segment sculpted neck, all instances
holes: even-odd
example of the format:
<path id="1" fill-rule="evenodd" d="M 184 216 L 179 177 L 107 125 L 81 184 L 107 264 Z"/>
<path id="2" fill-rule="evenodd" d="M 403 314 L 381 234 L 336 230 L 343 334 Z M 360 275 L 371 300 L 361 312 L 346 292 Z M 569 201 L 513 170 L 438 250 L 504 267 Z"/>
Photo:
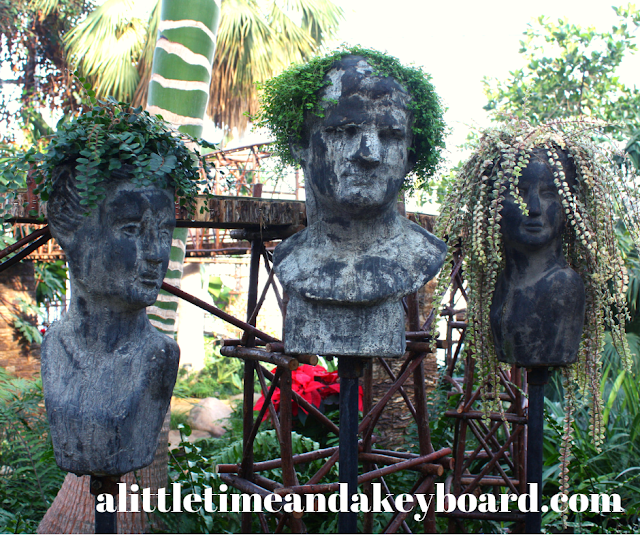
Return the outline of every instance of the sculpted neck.
<path id="1" fill-rule="evenodd" d="M 83 288 L 72 280 L 71 285 L 71 299 L 69 309 L 63 320 L 73 332 L 77 343 L 87 351 L 99 353 L 112 353 L 126 345 L 135 345 L 139 343 L 141 335 L 145 332 L 149 324 L 145 308 L 139 309 L 129 309 L 115 305 L 112 300 L 101 297 L 88 297 Z"/>
<path id="2" fill-rule="evenodd" d="M 309 230 L 314 238 L 320 238 L 335 247 L 345 247 L 355 250 L 365 250 L 384 243 L 395 237 L 398 233 L 399 225 L 399 216 L 394 202 L 381 209 L 374 210 L 358 217 L 348 214 L 327 211 L 319 212 L 311 223 Z"/>
<path id="3" fill-rule="evenodd" d="M 563 253 L 563 246 L 562 237 L 558 237 L 548 244 L 535 250 L 520 244 L 511 244 L 505 243 L 505 268 L 503 274 L 508 281 L 518 281 L 536 279 L 548 271 L 554 268 L 563 268 L 567 266 L 567 263 Z"/>

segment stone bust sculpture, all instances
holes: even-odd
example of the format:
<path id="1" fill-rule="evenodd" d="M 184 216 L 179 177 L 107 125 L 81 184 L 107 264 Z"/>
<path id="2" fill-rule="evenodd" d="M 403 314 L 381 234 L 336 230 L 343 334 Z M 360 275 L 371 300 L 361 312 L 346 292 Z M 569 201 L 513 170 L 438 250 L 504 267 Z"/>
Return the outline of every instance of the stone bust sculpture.
<path id="1" fill-rule="evenodd" d="M 396 204 L 398 193 L 413 164 L 411 151 L 413 115 L 408 106 L 412 96 L 392 77 L 378 76 L 364 57 L 347 56 L 334 63 L 326 76 L 331 83 L 321 90 L 320 101 L 324 111 L 324 118 L 308 113 L 305 117 L 303 141 L 291 148 L 304 170 L 306 184 L 307 228 L 281 243 L 274 252 L 274 268 L 289 297 L 285 322 L 285 351 L 291 353 L 308 353 L 343 356 L 398 356 L 405 351 L 403 296 L 415 291 L 436 275 L 443 262 L 446 251 L 445 244 L 422 228 L 399 215 Z"/>
<path id="2" fill-rule="evenodd" d="M 563 234 L 565 227 L 565 214 L 545 151 L 532 151 L 529 165 L 523 170 L 518 187 L 529 214 L 524 214 L 511 195 L 507 195 L 503 203 L 501 225 L 505 258 L 505 267 L 498 277 L 490 311 L 490 318 L 498 360 L 530 368 L 562 366 L 576 362 L 585 318 L 585 291 L 582 279 L 567 263 L 563 253 Z M 575 169 L 566 153 L 559 151 L 565 175 L 571 183 L 575 181 Z"/>
<path id="3" fill-rule="evenodd" d="M 87 215 L 85 206 L 80 205 L 72 166 L 58 168 L 47 209 L 50 230 L 65 252 L 70 270 L 71 299 L 67 314 L 47 331 L 42 348 L 42 374 L 46 406 L 57 464 L 65 470 L 80 475 L 119 475 L 149 465 L 156 450 L 159 431 L 168 408 L 179 365 L 179 349 L 175 341 L 152 327 L 144 309 L 154 303 L 168 266 L 172 235 L 175 224 L 173 190 L 154 186 L 138 187 L 126 175 L 115 172 L 103 184 L 106 191 L 105 198 Z"/>

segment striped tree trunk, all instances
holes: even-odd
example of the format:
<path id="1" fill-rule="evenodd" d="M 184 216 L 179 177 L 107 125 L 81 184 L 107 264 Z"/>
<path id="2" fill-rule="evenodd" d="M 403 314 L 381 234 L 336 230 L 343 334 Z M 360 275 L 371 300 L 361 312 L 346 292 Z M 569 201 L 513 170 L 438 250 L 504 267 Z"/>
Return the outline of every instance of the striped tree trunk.
<path id="1" fill-rule="evenodd" d="M 158 114 L 180 131 L 198 138 L 202 135 L 204 116 L 209 96 L 209 87 L 219 21 L 220 7 L 220 0 L 164 0 L 162 4 L 159 36 L 154 54 L 152 72 L 149 87 L 147 110 L 153 114 Z"/>
<path id="2" fill-rule="evenodd" d="M 147 111 L 152 114 L 159 114 L 176 129 L 198 139 L 202 134 L 204 117 L 209 95 L 209 86 L 216 42 L 216 35 L 219 23 L 220 0 L 163 0 L 159 26 L 159 34 L 153 59 L 152 73 L 149 85 Z M 178 303 L 175 297 L 161 290 L 156 304 L 148 309 L 149 318 L 156 327 L 169 334 L 174 335 Z M 166 282 L 179 287 L 186 246 L 186 229 L 175 229 L 170 264 Z"/>
<path id="3" fill-rule="evenodd" d="M 174 127 L 197 138 L 202 134 L 204 116 L 209 94 L 209 89 L 220 11 L 220 0 L 162 0 L 161 20 L 152 68 L 147 109 L 151 114 L 159 114 Z M 88 477 L 81 478 L 68 474 L 59 493 L 38 528 L 38 533 L 93 533 L 93 497 L 89 494 Z M 150 466 L 136 472 L 141 487 L 150 487 L 153 493 L 167 484 L 167 454 L 169 419 L 168 414 L 160 434 L 155 460 Z M 147 310 L 151 323 L 166 334 L 174 336 L 178 304 L 177 298 L 161 290 L 156 303 Z M 183 228 L 174 231 L 169 268 L 165 281 L 178 287 L 181 278 L 186 247 L 187 229 Z M 147 520 L 144 513 L 123 513 L 118 515 L 118 532 L 123 533 L 139 533 L 145 530 Z M 136 478 L 131 472 L 122 479 L 128 483 L 136 483 Z"/>

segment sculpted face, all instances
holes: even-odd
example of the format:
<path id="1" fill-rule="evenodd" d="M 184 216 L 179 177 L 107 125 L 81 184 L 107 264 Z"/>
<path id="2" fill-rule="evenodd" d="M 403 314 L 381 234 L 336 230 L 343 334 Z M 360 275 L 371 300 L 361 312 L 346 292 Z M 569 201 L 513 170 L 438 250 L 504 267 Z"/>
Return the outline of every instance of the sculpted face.
<path id="1" fill-rule="evenodd" d="M 557 188 L 554 183 L 551 169 L 542 162 L 532 160 L 524 171 L 518 185 L 520 193 L 529 211 L 529 215 L 525 217 L 511 195 L 507 196 L 503 203 L 501 226 L 504 244 L 526 250 L 536 250 L 549 244 L 555 239 L 561 236 L 564 229 L 565 221 L 564 212 Z"/>
<path id="2" fill-rule="evenodd" d="M 394 202 L 404 179 L 410 168 L 409 150 L 413 137 L 411 128 L 412 114 L 407 109 L 408 95 L 398 83 L 391 79 L 370 76 L 371 67 L 361 59 L 357 64 L 344 70 L 330 73 L 333 84 L 324 91 L 324 99 L 336 99 L 336 103 L 327 105 L 324 119 L 312 123 L 309 132 L 309 155 L 305 171 L 317 202 L 322 206 L 348 212 L 355 216 L 369 213 Z"/>
<path id="3" fill-rule="evenodd" d="M 70 260 L 71 272 L 76 284 L 82 287 L 88 297 L 107 298 L 112 305 L 126 310 L 141 309 L 154 303 L 168 267 L 172 236 L 175 223 L 173 195 L 171 191 L 150 187 L 138 188 L 129 183 L 118 183 L 110 189 L 95 216 L 89 216 L 85 226 L 78 230 L 73 251 L 80 253 Z"/>

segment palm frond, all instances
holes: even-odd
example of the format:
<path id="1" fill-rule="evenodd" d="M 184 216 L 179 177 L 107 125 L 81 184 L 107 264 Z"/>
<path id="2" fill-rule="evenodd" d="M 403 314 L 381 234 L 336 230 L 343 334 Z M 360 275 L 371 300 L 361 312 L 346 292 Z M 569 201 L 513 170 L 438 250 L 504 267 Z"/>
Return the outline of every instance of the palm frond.
<path id="1" fill-rule="evenodd" d="M 161 0 L 156 0 L 155 5 L 151 11 L 147 25 L 145 44 L 139 59 L 137 67 L 138 73 L 140 77 L 138 84 L 133 96 L 132 102 L 133 106 L 146 106 L 153 61 L 153 57 L 157 40 L 161 9 Z"/>
<path id="2" fill-rule="evenodd" d="M 343 17 L 343 10 L 328 0 L 286 0 L 283 4 L 286 11 L 298 12 L 302 14 L 302 27 L 314 41 L 316 47 L 320 47 L 326 41 L 334 37 L 339 24 Z"/>
<path id="3" fill-rule="evenodd" d="M 135 4 L 134 0 L 107 0 L 104 4 L 95 9 L 84 21 L 73 29 L 65 38 L 65 45 L 70 56 L 71 61 L 90 82 L 99 97 L 112 96 L 119 100 L 130 100 L 135 92 L 140 76 L 136 68 L 136 64 L 142 51 L 146 35 L 145 22 L 133 16 Z"/>
<path id="4" fill-rule="evenodd" d="M 29 3 L 29 7 L 35 11 L 41 11 L 41 17 L 44 18 L 58 8 L 59 0 L 31 0 Z"/>
<path id="5" fill-rule="evenodd" d="M 293 63 L 301 62 L 317 53 L 324 41 L 333 36 L 342 17 L 342 9 L 329 0 L 223 0 L 212 76 L 207 114 L 219 126 L 229 131 L 235 128 L 242 132 L 247 128 L 248 116 L 256 113 L 258 104 L 256 84 L 274 76 Z M 134 97 L 134 104 L 145 106 L 153 52 L 152 42 L 155 46 L 159 10 L 157 6 L 150 19 L 147 31 L 147 44 L 141 53 L 138 68 L 140 78 Z"/>

